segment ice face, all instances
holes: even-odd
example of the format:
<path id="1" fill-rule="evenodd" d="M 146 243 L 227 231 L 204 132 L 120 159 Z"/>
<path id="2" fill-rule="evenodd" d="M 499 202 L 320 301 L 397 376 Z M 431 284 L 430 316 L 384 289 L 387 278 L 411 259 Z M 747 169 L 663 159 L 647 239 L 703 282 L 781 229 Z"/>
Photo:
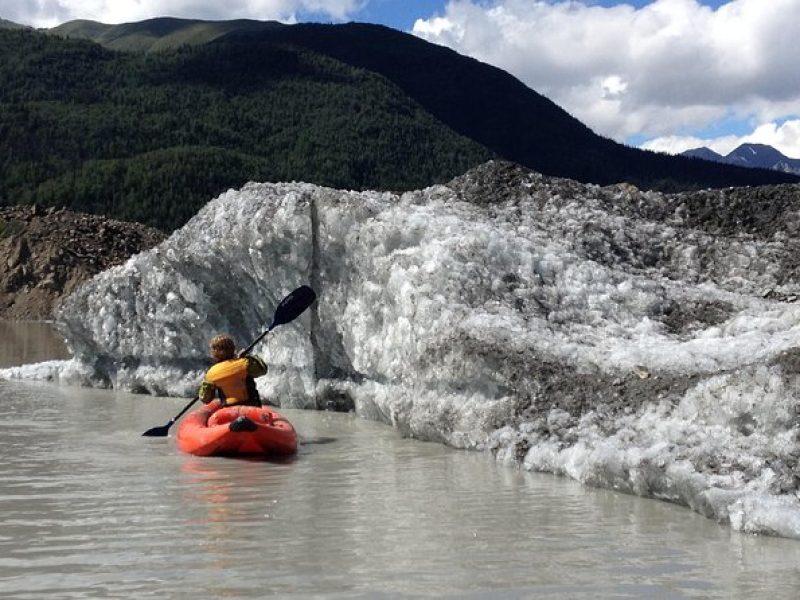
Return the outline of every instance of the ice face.
<path id="1" fill-rule="evenodd" d="M 254 184 L 221 195 L 160 246 L 96 277 L 65 302 L 58 321 L 76 358 L 39 371 L 51 379 L 161 394 L 191 395 L 202 376 L 208 338 L 227 331 L 244 347 L 263 330 L 280 298 L 300 284 L 311 284 L 319 300 L 301 319 L 276 329 L 256 350 L 272 365 L 269 375 L 259 381 L 260 392 L 285 406 L 348 409 L 395 426 L 407 435 L 462 447 L 490 449 L 503 461 L 570 476 L 586 483 L 678 502 L 742 530 L 800 537 L 797 367 L 800 363 L 800 306 L 786 301 L 796 293 L 798 215 L 788 210 L 776 215 L 774 231 L 738 225 L 748 209 L 728 202 L 725 191 L 671 197 L 623 186 L 602 188 L 547 177 L 493 162 L 447 184 L 404 194 L 338 191 L 305 184 Z M 33 368 L 17 368 L 5 376 L 35 376 Z"/>

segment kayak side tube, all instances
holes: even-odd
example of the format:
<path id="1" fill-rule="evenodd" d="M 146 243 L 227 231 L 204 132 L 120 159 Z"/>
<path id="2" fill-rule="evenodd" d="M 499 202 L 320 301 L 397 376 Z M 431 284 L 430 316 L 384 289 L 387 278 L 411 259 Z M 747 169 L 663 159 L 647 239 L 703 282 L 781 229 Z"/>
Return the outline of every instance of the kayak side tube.
<path id="1" fill-rule="evenodd" d="M 297 434 L 292 424 L 279 413 L 267 407 L 237 406 L 218 408 L 218 403 L 214 402 L 187 415 L 180 423 L 177 432 L 177 441 L 179 449 L 183 452 L 199 456 L 278 455 L 284 456 L 294 454 L 297 449 Z"/>

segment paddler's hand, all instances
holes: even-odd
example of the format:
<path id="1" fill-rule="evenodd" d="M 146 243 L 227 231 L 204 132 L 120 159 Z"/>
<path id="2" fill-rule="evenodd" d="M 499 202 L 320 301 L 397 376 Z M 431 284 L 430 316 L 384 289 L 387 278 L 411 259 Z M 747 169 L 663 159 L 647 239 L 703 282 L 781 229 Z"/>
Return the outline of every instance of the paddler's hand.
<path id="1" fill-rule="evenodd" d="M 224 405 L 222 401 L 216 398 L 212 398 L 207 401 L 201 399 L 206 406 L 211 410 L 217 410 L 223 407 Z"/>

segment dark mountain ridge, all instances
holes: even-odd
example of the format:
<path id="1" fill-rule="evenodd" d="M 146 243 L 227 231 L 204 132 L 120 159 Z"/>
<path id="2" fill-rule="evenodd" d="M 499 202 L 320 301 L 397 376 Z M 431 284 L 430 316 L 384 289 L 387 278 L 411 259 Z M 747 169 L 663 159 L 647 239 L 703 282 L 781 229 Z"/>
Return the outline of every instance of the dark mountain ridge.
<path id="1" fill-rule="evenodd" d="M 29 26 L 19 24 L 2 18 L 0 18 L 0 29 L 29 29 Z"/>
<path id="2" fill-rule="evenodd" d="M 179 19 L 159 19 L 116 26 L 92 38 L 105 45 L 113 35 L 117 47 L 134 47 L 136 38 L 154 31 L 164 31 L 163 44 L 175 44 L 187 31 L 202 27 L 209 28 L 205 38 L 212 43 L 234 39 L 289 44 L 305 48 L 386 77 L 448 127 L 482 145 L 495 154 L 546 174 L 571 178 L 579 181 L 606 184 L 627 181 L 640 187 L 673 190 L 794 182 L 799 179 L 767 173 L 745 172 L 718 165 L 711 166 L 677 157 L 631 148 L 598 135 L 551 101 L 502 70 L 461 55 L 450 49 L 380 25 L 353 23 L 338 25 L 311 24 L 283 25 L 275 23 L 183 21 Z"/>
<path id="3" fill-rule="evenodd" d="M 746 143 L 739 146 L 728 154 L 724 156 L 704 147 L 685 151 L 681 155 L 699 158 L 742 167 L 765 169 L 800 175 L 800 159 L 789 158 L 770 145 L 751 143 Z"/>
<path id="4" fill-rule="evenodd" d="M 152 52 L 174 49 L 186 44 L 198 45 L 207 43 L 233 32 L 262 31 L 285 26 L 279 22 L 242 19 L 225 21 L 210 21 L 164 17 L 138 22 L 111 25 L 89 20 L 75 20 L 60 25 L 49 30 L 49 32 L 66 38 L 91 40 L 111 49 L 123 51 Z"/>
<path id="5" fill-rule="evenodd" d="M 701 147 L 682 152 L 681 155 L 692 158 L 699 158 L 705 160 L 720 162 L 724 162 L 724 157 L 707 147 Z"/>
<path id="6" fill-rule="evenodd" d="M 498 155 L 543 173 L 602 185 L 625 181 L 644 188 L 656 188 L 668 191 L 709 187 L 723 187 L 800 181 L 792 176 L 782 177 L 764 172 L 747 172 L 718 165 L 713 167 L 678 157 L 631 148 L 598 135 L 547 98 L 539 94 L 505 71 L 461 55 L 450 49 L 383 26 L 353 23 L 344 25 L 302 24 L 265 31 L 231 33 L 229 37 L 272 39 L 305 47 L 347 63 L 385 76 L 418 102 L 437 118 L 456 131 L 480 143 Z"/>

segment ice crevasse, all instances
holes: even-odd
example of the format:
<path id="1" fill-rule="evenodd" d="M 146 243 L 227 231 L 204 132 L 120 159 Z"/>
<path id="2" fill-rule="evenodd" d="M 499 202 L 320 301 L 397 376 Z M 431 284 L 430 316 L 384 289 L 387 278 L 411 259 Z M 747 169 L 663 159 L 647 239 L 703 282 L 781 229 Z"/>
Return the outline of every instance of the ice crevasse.
<path id="1" fill-rule="evenodd" d="M 280 298 L 300 284 L 311 284 L 319 301 L 297 321 L 277 329 L 256 349 L 272 364 L 269 375 L 259 380 L 260 391 L 283 406 L 353 410 L 364 417 L 383 421 L 416 438 L 493 451 L 500 461 L 569 476 L 585 483 L 676 502 L 741 530 L 800 538 L 800 409 L 798 403 L 800 352 L 800 306 L 791 301 L 798 285 L 792 266 L 800 220 L 789 203 L 770 228 L 728 228 L 747 216 L 748 203 L 732 201 L 727 191 L 668 196 L 623 185 L 601 187 L 545 177 L 507 163 L 486 164 L 446 184 L 406 193 L 340 191 L 302 183 L 253 184 L 220 195 L 159 246 L 95 277 L 64 302 L 58 319 L 75 359 L 1 371 L 1 376 L 41 378 L 157 394 L 191 396 L 206 364 L 206 340 L 217 332 L 230 332 L 243 347 L 263 330 Z"/>

